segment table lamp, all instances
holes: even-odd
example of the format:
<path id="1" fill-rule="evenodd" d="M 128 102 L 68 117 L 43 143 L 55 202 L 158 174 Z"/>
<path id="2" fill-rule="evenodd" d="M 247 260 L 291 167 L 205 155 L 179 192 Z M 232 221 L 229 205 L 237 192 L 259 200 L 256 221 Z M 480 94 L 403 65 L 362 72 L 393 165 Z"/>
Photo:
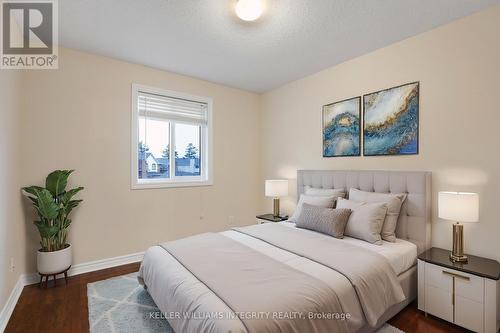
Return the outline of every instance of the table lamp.
<path id="1" fill-rule="evenodd" d="M 458 222 L 478 222 L 479 218 L 479 198 L 477 193 L 453 192 L 439 192 L 438 203 L 438 215 L 441 219 L 456 221 L 453 225 L 453 246 L 452 251 L 450 254 L 450 260 L 454 262 L 467 262 L 467 257 L 463 252 L 463 225 Z"/>
<path id="2" fill-rule="evenodd" d="M 279 198 L 288 195 L 288 180 L 265 180 L 265 197 L 273 197 L 273 217 L 280 217 L 280 205 Z"/>

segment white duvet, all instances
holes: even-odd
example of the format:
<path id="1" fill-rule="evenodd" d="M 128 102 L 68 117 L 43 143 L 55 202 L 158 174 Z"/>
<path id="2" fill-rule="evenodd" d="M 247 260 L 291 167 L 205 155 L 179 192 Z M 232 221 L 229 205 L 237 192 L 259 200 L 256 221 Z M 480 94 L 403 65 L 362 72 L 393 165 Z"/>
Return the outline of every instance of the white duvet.
<path id="1" fill-rule="evenodd" d="M 213 322 L 210 318 L 192 319 L 184 317 L 185 313 L 200 312 L 226 312 L 231 311 L 219 298 L 180 264 L 167 252 L 159 246 L 151 247 L 145 254 L 144 260 L 139 273 L 139 278 L 143 281 L 152 297 L 162 312 L 167 314 L 167 319 L 177 333 L 190 332 L 246 332 L 245 328 L 239 320 L 226 320 L 217 323 L 217 327 L 213 327 Z M 365 319 L 354 288 L 346 277 L 336 271 L 308 259 L 278 248 L 257 239 L 235 231 L 226 231 L 221 234 L 250 247 L 274 259 L 317 278 L 321 280 L 335 289 L 341 302 L 343 310 L 351 315 L 349 322 L 350 331 L 360 330 L 365 324 Z M 381 245 L 374 245 L 357 239 L 346 237 L 344 241 L 378 253 L 387 259 L 398 276 L 415 265 L 417 254 L 417 247 L 412 243 L 399 239 L 394 243 L 385 242 Z M 285 226 L 294 227 L 293 223 L 282 222 Z"/>

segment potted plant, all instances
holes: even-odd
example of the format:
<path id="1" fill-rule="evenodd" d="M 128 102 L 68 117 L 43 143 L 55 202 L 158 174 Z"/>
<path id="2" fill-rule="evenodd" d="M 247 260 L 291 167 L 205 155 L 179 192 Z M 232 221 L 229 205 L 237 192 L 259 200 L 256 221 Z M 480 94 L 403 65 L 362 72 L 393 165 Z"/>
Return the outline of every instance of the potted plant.
<path id="1" fill-rule="evenodd" d="M 37 268 L 39 273 L 43 275 L 49 275 L 63 272 L 71 266 L 72 262 L 72 252 L 71 245 L 67 243 L 67 235 L 68 229 L 72 221 L 69 217 L 72 210 L 79 205 L 82 200 L 74 200 L 73 197 L 84 188 L 78 187 L 70 190 L 66 190 L 68 179 L 70 175 L 74 170 L 56 170 L 48 175 L 45 183 L 45 187 L 33 186 L 23 188 L 24 194 L 31 200 L 38 215 L 38 219 L 34 223 L 38 229 L 41 239 L 41 247 L 38 251 L 37 256 Z"/>

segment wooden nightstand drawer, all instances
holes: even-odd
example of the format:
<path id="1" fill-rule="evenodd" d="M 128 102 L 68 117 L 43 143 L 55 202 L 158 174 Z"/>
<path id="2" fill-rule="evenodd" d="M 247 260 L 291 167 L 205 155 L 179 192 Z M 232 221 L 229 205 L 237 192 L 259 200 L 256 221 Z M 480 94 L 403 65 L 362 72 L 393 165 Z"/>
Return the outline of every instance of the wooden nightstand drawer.
<path id="1" fill-rule="evenodd" d="M 425 284 L 448 291 L 453 291 L 453 277 L 455 277 L 455 293 L 461 296 L 480 303 L 483 303 L 484 295 L 484 279 L 480 277 L 446 268 L 439 266 L 426 263 L 425 274 Z"/>
<path id="2" fill-rule="evenodd" d="M 461 272 L 454 272 L 451 270 L 456 277 L 455 281 L 455 285 L 456 295 L 460 296 L 479 303 L 482 304 L 484 299 L 484 278 Z"/>
<path id="3" fill-rule="evenodd" d="M 427 285 L 425 288 L 425 311 L 431 314 L 451 322 L 453 322 L 453 296 L 452 291 L 446 291 L 442 289 Z"/>
<path id="4" fill-rule="evenodd" d="M 427 263 L 425 265 L 425 284 L 431 286 L 438 288 L 451 293 L 453 289 L 453 276 L 448 274 L 444 273 L 445 269 L 439 266 Z M 453 270 L 448 270 L 451 271 Z"/>
<path id="5" fill-rule="evenodd" d="M 473 331 L 479 332 L 483 332 L 483 310 L 484 288 L 484 279 L 473 275 L 457 271 L 426 263 L 425 266 L 425 308 L 428 313 L 449 321 Z M 453 287 L 453 278 L 455 284 Z"/>
<path id="6" fill-rule="evenodd" d="M 455 324 L 476 332 L 483 332 L 483 304 L 471 300 L 457 295 L 455 297 Z"/>

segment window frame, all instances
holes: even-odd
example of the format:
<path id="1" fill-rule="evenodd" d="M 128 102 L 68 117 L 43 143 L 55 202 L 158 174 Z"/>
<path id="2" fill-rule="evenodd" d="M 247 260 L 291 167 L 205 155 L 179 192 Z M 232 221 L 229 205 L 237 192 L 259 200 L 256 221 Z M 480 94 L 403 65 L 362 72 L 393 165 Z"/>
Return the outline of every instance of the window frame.
<path id="1" fill-rule="evenodd" d="M 212 128 L 213 118 L 213 100 L 210 98 L 191 95 L 174 91 L 161 89 L 133 83 L 132 88 L 131 101 L 132 105 L 131 130 L 131 189 L 142 189 L 165 188 L 186 187 L 209 186 L 213 185 L 213 132 Z M 175 176 L 175 159 L 169 158 L 169 178 L 157 179 L 138 179 L 138 155 L 139 133 L 139 120 L 138 97 L 140 92 L 160 95 L 168 97 L 183 99 L 207 104 L 207 121 L 206 125 L 200 125 L 201 129 L 200 134 L 200 176 Z M 193 122 L 176 120 L 165 118 L 170 123 L 169 137 L 169 143 L 171 152 L 171 156 L 175 156 L 175 123 L 196 124 Z"/>

